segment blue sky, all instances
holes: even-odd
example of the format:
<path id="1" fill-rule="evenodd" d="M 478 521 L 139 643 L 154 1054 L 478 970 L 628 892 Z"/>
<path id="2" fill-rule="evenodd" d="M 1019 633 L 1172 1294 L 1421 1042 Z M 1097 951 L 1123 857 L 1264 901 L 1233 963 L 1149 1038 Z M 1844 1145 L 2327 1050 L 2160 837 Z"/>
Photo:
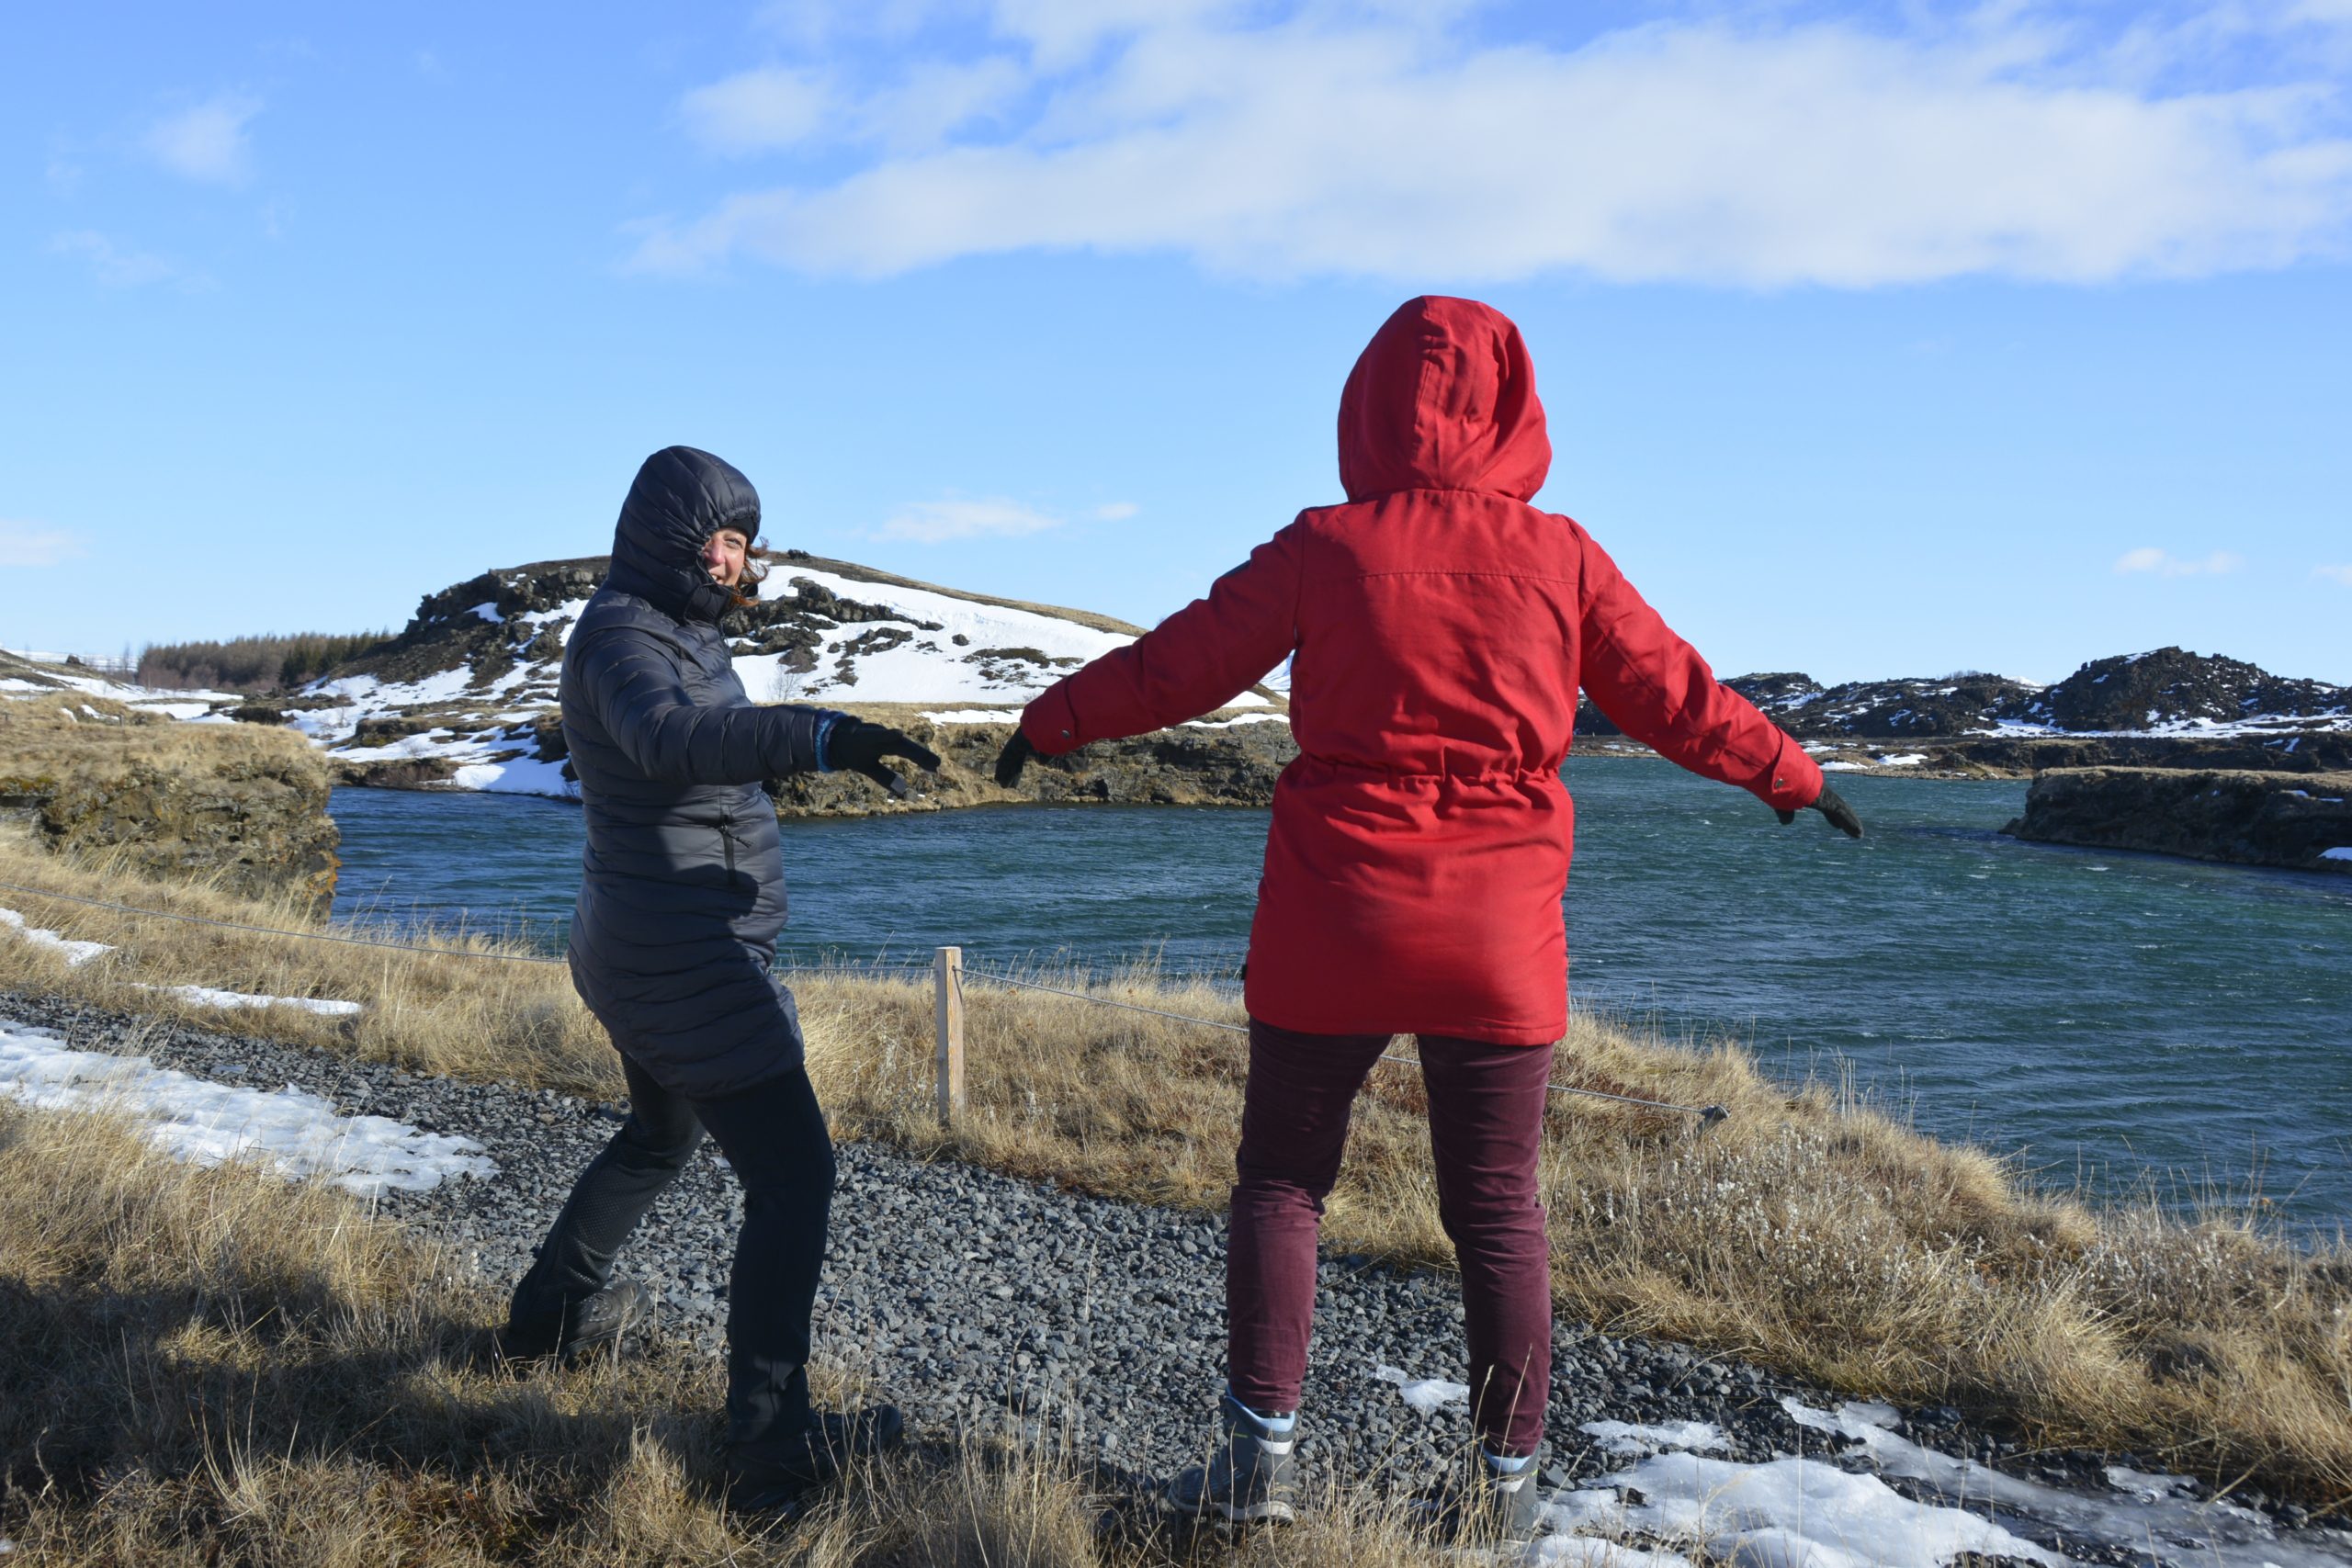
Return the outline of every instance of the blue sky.
<path id="1" fill-rule="evenodd" d="M 51 6 L 14 17 L 0 80 L 0 645 L 83 650 L 245 632 L 398 626 L 421 595 L 489 567 L 602 550 L 627 480 L 647 451 L 683 441 L 727 455 L 761 487 L 771 540 L 951 584 L 1157 620 L 1305 506 L 1339 500 L 1331 426 L 1344 372 L 1385 312 L 1417 292 L 1473 293 L 1512 314 L 1530 338 L 1558 454 L 1541 504 L 1579 518 L 1723 672 L 1799 668 L 1830 679 L 1983 668 L 2051 681 L 2089 658 L 2173 643 L 2352 682 L 2352 0 L 2250 0 L 2164 7 L 1477 5 L 1465 0 L 1222 5 L 1214 0 L 792 0 L 748 6 Z"/>

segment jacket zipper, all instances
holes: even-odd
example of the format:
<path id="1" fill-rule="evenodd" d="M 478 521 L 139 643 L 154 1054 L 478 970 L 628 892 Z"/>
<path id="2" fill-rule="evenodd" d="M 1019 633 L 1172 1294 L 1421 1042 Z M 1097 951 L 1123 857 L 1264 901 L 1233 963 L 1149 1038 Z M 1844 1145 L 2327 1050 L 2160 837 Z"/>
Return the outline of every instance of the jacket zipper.
<path id="1" fill-rule="evenodd" d="M 722 842 L 726 869 L 730 882 L 736 872 L 735 842 L 732 831 L 732 816 L 723 815 L 719 819 L 718 829 Z"/>

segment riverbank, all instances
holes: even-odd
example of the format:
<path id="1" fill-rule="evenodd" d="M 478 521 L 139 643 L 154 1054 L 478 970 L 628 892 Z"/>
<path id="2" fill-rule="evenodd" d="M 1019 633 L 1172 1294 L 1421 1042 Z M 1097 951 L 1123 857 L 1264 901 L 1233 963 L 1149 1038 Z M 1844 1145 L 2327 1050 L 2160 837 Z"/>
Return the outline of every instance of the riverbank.
<path id="1" fill-rule="evenodd" d="M 0 1110 L 0 1329 L 34 1353 L 0 1366 L 0 1450 L 43 1455 L 39 1483 L 0 1495 L 0 1527 L 41 1562 L 206 1561 L 221 1551 L 373 1561 L 372 1542 L 409 1541 L 413 1561 L 684 1561 L 1162 1564 L 1196 1549 L 1156 1507 L 1157 1488 L 1203 1446 L 1216 1382 L 1223 1224 L 1210 1213 L 1106 1200 L 864 1143 L 843 1145 L 833 1243 L 818 1308 L 820 1398 L 894 1397 L 909 1410 L 913 1451 L 865 1472 L 808 1520 L 763 1534 L 717 1506 L 721 1282 L 741 1200 L 708 1150 L 695 1158 L 618 1264 L 654 1290 L 659 1324 L 631 1360 L 518 1377 L 487 1355 L 503 1295 L 577 1170 L 611 1133 L 606 1108 L 571 1096 L 423 1074 L 220 1029 L 148 1021 L 62 999 L 0 994 L 0 1052 L 53 1043 L 224 1095 L 278 1092 L 467 1150 L 437 1184 L 359 1202 L 323 1188 L 288 1187 L 252 1165 L 206 1172 L 169 1162 L 110 1125 Z M 1949 1407 L 1873 1408 L 1731 1357 L 1564 1320 L 1556 1342 L 1544 1487 L 1553 1537 L 1527 1561 L 1580 1560 L 1607 1542 L 1730 1560 L 1809 1541 L 1887 1562 L 1934 1562 L 1960 1550 L 1984 1560 L 2315 1567 L 2352 1559 L 2352 1542 L 2286 1499 L 2162 1476 L 2157 1457 L 2052 1450 Z M 1404 1528 L 1404 1502 L 1461 1454 L 1460 1314 L 1450 1280 L 1334 1252 L 1322 1266 L 1303 1458 L 1314 1508 L 1298 1531 L 1241 1540 L 1234 1562 L 1403 1564 L 1453 1561 Z M 240 1409 L 233 1430 L 193 1413 Z M 151 1414 L 125 1420 L 126 1386 Z"/>
<path id="2" fill-rule="evenodd" d="M 2352 773 L 2281 774 L 2236 771 L 2178 771 L 2135 768 L 2062 769 L 2037 776 L 2021 816 L 2003 830 L 2029 841 L 2177 855 L 2188 858 L 2322 873 L 2352 874 Z"/>
<path id="3" fill-rule="evenodd" d="M 2334 1249 L 2297 1250 L 2243 1214 L 2182 1219 L 2150 1207 L 2098 1207 L 2035 1192 L 2018 1171 L 1974 1150 L 1934 1143 L 1820 1087 L 1792 1091 L 1770 1081 L 1737 1050 L 1684 1051 L 1582 1018 L 1559 1054 L 1559 1081 L 1732 1110 L 1731 1121 L 1702 1139 L 1649 1111 L 1580 1108 L 1555 1115 L 1544 1181 L 1555 1232 L 1555 1292 L 1563 1318 L 1728 1354 L 1840 1393 L 1961 1410 L 2034 1448 L 2122 1451 L 2224 1484 L 2237 1476 L 2312 1506 L 2352 1492 L 2352 1427 L 2338 1393 L 2352 1367 L 2345 1329 L 2352 1271 Z M 1051 996 L 972 987 L 970 1115 L 950 1134 L 931 1114 L 929 988 L 891 976 L 825 973 L 798 982 L 815 1074 L 841 1136 L 1110 1198 L 1214 1214 L 1227 1187 L 1242 1061 L 1229 1035 Z M 536 1088 L 596 1103 L 620 1092 L 609 1049 L 572 998 L 560 965 L 404 954 L 136 922 L 126 916 L 24 901 L 26 919 L 70 939 L 114 943 L 117 953 L 74 967 L 50 949 L 0 942 L 0 986 L 198 1026 L 200 1006 L 139 985 L 187 985 L 358 1002 L 361 1012 L 338 1019 L 280 1007 L 239 1015 L 243 1032 L 352 1061 Z M 1415 1266 L 1443 1265 L 1413 1076 L 1385 1068 L 1368 1094 L 1327 1234 L 1335 1248 Z M 1092 994 L 1228 1023 L 1240 1015 L 1227 992 L 1133 974 L 1075 979 Z M 219 918 L 254 918 L 253 907 L 186 887 L 92 881 L 135 903 Z M 9 863 L 5 880 L 25 881 L 40 867 Z"/>
<path id="4" fill-rule="evenodd" d="M 67 691 L 63 700 L 48 695 L 0 697 L 0 820 L 28 828 L 35 842 L 62 853 L 107 853 L 153 874 L 205 879 L 255 896 L 288 893 L 322 915 L 333 900 L 338 865 L 336 828 L 326 813 L 330 773 L 324 759 L 293 734 L 230 724 L 187 725 L 107 698 Z"/>

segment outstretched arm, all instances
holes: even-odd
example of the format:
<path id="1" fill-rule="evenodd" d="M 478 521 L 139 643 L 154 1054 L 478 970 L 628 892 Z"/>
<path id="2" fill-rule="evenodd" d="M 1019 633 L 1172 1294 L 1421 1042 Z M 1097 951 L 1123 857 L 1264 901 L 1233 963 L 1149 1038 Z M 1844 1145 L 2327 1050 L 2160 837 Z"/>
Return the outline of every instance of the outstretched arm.
<path id="1" fill-rule="evenodd" d="M 676 785 L 746 784 L 824 766 L 820 747 L 826 732 L 847 716 L 830 710 L 801 706 L 707 706 L 692 702 L 673 658 L 650 637 L 617 627 L 566 652 L 582 662 L 578 679 L 600 723 L 619 748 L 648 778 Z"/>
<path id="2" fill-rule="evenodd" d="M 1584 558 L 1580 592 L 1580 682 L 1598 707 L 1624 732 L 1692 772 L 1747 790 L 1778 810 L 1792 811 L 1813 805 L 1822 795 L 1825 781 L 1818 767 L 1795 741 L 1742 696 L 1720 684 L 1698 652 L 1669 629 L 1624 577 L 1604 550 L 1579 528 Z"/>
<path id="3" fill-rule="evenodd" d="M 1019 734 L 1038 752 L 1053 756 L 1094 740 L 1140 734 L 1185 721 L 1225 705 L 1277 665 L 1295 647 L 1300 565 L 1298 536 L 1295 525 L 1252 552 L 1249 561 L 1216 580 L 1207 595 L 1179 611 L 1131 644 L 1103 655 L 1041 694 L 1024 710 Z"/>

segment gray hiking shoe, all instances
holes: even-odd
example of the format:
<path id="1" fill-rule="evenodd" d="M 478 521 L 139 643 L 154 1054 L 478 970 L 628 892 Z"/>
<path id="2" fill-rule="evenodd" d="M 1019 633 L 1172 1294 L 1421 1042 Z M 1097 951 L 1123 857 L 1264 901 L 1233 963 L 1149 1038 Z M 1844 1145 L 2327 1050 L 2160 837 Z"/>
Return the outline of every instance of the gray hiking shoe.
<path id="1" fill-rule="evenodd" d="M 1234 1398 L 1229 1390 L 1221 1398 L 1219 1416 L 1224 1438 L 1206 1464 L 1185 1469 L 1168 1487 L 1165 1499 L 1173 1512 L 1193 1517 L 1220 1518 L 1229 1523 L 1292 1523 L 1295 1517 L 1296 1484 L 1294 1451 L 1297 1434 L 1296 1416 L 1261 1418 Z"/>
<path id="2" fill-rule="evenodd" d="M 630 1279 L 615 1279 L 595 1292 L 574 1303 L 547 1306 L 528 1301 L 527 1287 L 517 1290 L 508 1321 L 498 1336 L 500 1352 L 510 1359 L 535 1360 L 551 1357 L 567 1362 L 609 1348 L 653 1316 L 653 1298 L 643 1285 Z"/>
<path id="3" fill-rule="evenodd" d="M 1445 1542 L 1473 1545 L 1528 1542 L 1541 1538 L 1544 1504 L 1537 1488 L 1538 1463 L 1532 1459 L 1510 1468 L 1481 1450 L 1464 1475 L 1437 1483 L 1416 1498 L 1411 1506 L 1413 1515 L 1431 1535 Z"/>

